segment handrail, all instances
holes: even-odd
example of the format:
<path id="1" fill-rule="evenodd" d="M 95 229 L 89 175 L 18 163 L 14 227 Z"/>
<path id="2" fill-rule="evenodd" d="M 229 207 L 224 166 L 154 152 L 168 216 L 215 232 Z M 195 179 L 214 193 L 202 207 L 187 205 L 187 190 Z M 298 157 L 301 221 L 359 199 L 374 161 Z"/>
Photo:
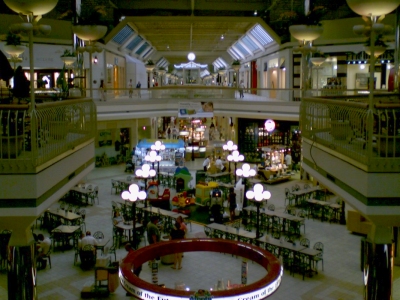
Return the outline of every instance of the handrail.
<path id="1" fill-rule="evenodd" d="M 13 170 L 17 164 L 19 172 L 34 172 L 37 167 L 78 146 L 93 139 L 96 132 L 96 127 L 97 117 L 95 104 L 89 99 L 79 99 L 81 100 L 60 101 L 49 103 L 36 104 L 34 109 L 30 110 L 31 105 L 0 105 L 2 144 L 0 151 L 0 164 L 4 170 Z"/>
<path id="2" fill-rule="evenodd" d="M 391 94 L 379 96 L 376 101 L 382 100 L 385 96 L 391 98 L 391 101 L 387 103 L 383 102 L 374 104 L 374 108 L 371 112 L 367 103 L 359 102 L 349 102 L 344 99 L 333 100 L 321 98 L 304 98 L 300 107 L 300 122 L 303 138 L 308 140 L 316 147 L 323 146 L 325 150 L 341 158 L 345 155 L 349 163 L 361 163 L 366 171 L 371 172 L 400 172 L 400 104 L 399 100 L 394 100 L 399 95 Z M 368 140 L 368 134 L 372 134 L 372 145 Z M 372 133 L 368 133 L 368 128 L 374 128 Z M 367 100 L 364 96 L 358 100 Z M 390 168 L 386 167 L 390 164 Z"/>

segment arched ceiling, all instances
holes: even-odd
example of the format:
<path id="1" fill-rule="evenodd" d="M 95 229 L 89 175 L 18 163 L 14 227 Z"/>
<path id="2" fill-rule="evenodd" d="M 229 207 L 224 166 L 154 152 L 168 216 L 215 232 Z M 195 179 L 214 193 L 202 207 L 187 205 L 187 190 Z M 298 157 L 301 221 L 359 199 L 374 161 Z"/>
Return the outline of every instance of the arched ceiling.
<path id="1" fill-rule="evenodd" d="M 193 51 L 196 55 L 196 62 L 211 65 L 216 59 L 221 58 L 229 64 L 236 58 L 240 59 L 244 59 L 254 54 L 254 50 L 248 48 L 245 41 L 238 46 L 248 50 L 243 56 L 237 57 L 228 53 L 228 49 L 242 39 L 246 34 L 256 27 L 260 29 L 270 37 L 270 43 L 276 42 L 280 44 L 280 38 L 275 33 L 261 18 L 255 17 L 205 17 L 185 16 L 168 17 L 152 16 L 150 17 L 125 17 L 121 21 L 106 38 L 105 42 L 113 41 L 117 43 L 121 51 L 125 51 L 131 55 L 141 59 L 146 60 L 150 58 L 154 61 L 164 58 L 172 65 L 181 63 L 187 61 L 187 54 Z M 251 38 L 256 46 L 256 51 L 263 51 L 267 45 L 260 41 L 257 41 L 257 37 L 252 36 Z M 125 39 L 119 39 L 118 35 L 129 30 L 129 37 L 124 33 Z M 137 53 L 141 46 L 143 49 Z M 146 56 L 147 51 L 151 51 Z"/>

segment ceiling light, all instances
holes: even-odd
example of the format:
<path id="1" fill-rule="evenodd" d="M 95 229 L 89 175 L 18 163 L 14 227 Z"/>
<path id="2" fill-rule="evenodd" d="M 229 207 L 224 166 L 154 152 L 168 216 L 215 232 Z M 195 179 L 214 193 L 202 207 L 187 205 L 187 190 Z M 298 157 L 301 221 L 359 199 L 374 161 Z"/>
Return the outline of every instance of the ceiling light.
<path id="1" fill-rule="evenodd" d="M 256 9 L 254 12 L 255 17 L 257 14 L 258 14 Z"/>
<path id="2" fill-rule="evenodd" d="M 170 49 L 169 45 L 167 45 L 166 48 L 169 49 Z"/>
<path id="3" fill-rule="evenodd" d="M 224 35 L 222 33 L 221 38 L 222 41 L 224 39 Z"/>
<path id="4" fill-rule="evenodd" d="M 192 52 L 190 52 L 187 57 L 189 61 L 194 61 L 195 59 L 195 54 Z"/>

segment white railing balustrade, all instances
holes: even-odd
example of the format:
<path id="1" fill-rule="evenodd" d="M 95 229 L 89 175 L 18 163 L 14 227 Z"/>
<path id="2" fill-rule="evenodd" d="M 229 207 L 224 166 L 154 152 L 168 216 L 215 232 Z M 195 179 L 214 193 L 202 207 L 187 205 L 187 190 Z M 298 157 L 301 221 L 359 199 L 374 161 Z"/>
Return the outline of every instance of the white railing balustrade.
<path id="1" fill-rule="evenodd" d="M 20 164 L 24 165 L 24 171 L 30 172 L 36 167 L 81 144 L 94 138 L 96 130 L 96 108 L 93 102 L 87 99 L 60 101 L 50 103 L 36 104 L 35 109 L 30 111 L 30 104 L 24 105 L 0 105 L 2 144 L 0 151 L 0 165 L 5 169 L 12 168 L 12 165 Z"/>
<path id="2" fill-rule="evenodd" d="M 312 141 L 317 145 L 319 144 L 328 147 L 333 153 L 337 152 L 365 165 L 369 172 L 374 171 L 384 171 L 386 166 L 390 165 L 392 171 L 400 171 L 400 102 L 387 95 L 374 97 L 376 102 L 372 111 L 373 117 L 368 119 L 370 111 L 368 110 L 367 97 L 348 97 L 334 99 L 330 98 L 305 98 L 302 100 L 300 116 L 301 120 L 301 129 L 303 137 Z M 372 143 L 369 140 L 369 129 L 371 124 L 368 122 L 373 122 Z"/>

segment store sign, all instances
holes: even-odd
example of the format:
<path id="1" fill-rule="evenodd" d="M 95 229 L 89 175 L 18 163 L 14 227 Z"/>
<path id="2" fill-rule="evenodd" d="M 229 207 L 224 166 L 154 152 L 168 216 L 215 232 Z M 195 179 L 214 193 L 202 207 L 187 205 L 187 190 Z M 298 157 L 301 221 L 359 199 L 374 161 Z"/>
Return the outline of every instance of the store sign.
<path id="1" fill-rule="evenodd" d="M 265 126 L 264 124 L 266 130 L 269 132 L 272 132 L 275 128 L 275 122 L 273 120 L 269 119 L 267 121 L 266 119 Z"/>
<path id="2" fill-rule="evenodd" d="M 180 102 L 179 105 L 178 113 L 178 117 L 183 118 L 189 117 L 192 118 L 200 118 L 213 117 L 213 102 Z"/>
<path id="3" fill-rule="evenodd" d="M 182 297 L 169 295 L 160 294 L 147 290 L 141 288 L 136 286 L 130 282 L 124 277 L 120 270 L 119 276 L 122 287 L 138 299 L 153 300 L 195 300 L 193 296 L 186 297 Z M 212 294 L 211 296 L 213 300 L 259 300 L 263 299 L 267 297 L 277 290 L 280 285 L 282 277 L 283 271 L 282 267 L 279 275 L 276 280 L 261 288 L 248 293 L 241 294 L 237 294 L 233 293 L 230 296 L 216 297 Z"/>

